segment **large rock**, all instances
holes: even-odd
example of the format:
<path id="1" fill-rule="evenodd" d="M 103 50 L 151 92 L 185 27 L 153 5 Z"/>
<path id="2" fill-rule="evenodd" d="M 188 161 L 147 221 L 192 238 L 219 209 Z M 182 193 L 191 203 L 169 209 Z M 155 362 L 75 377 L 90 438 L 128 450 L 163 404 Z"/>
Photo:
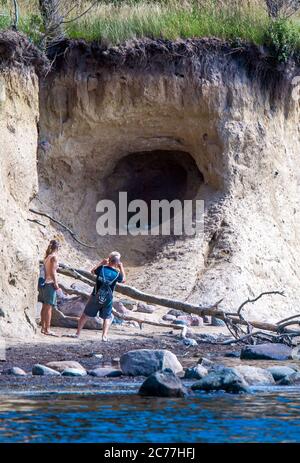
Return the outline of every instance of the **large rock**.
<path id="1" fill-rule="evenodd" d="M 79 317 L 76 317 L 63 314 L 60 309 L 52 309 L 52 318 L 51 322 L 52 326 L 58 327 L 69 328 L 77 328 L 78 324 Z M 99 317 L 92 318 L 88 318 L 84 327 L 84 329 L 97 330 L 102 330 L 103 320 Z"/>
<path id="2" fill-rule="evenodd" d="M 154 373 L 147 378 L 142 385 L 139 390 L 139 394 L 144 396 L 167 397 L 184 397 L 187 393 L 179 378 L 170 370 L 166 369 L 167 370 L 156 372 Z"/>
<path id="3" fill-rule="evenodd" d="M 167 350 L 156 350 L 143 349 L 137 350 L 130 351 L 122 355 L 120 359 L 120 364 L 123 374 L 131 376 L 149 376 L 154 373 L 161 370 L 168 369 L 172 370 L 175 374 L 183 370 L 182 366 L 175 355 L 171 352 Z"/>
<path id="4" fill-rule="evenodd" d="M 75 361 L 54 361 L 47 363 L 46 366 L 61 373 L 63 373 L 66 369 L 70 368 L 79 370 L 86 371 L 85 369 L 79 362 Z"/>
<path id="5" fill-rule="evenodd" d="M 87 373 L 85 370 L 77 368 L 67 368 L 62 372 L 62 376 L 77 377 L 82 377 L 87 375 Z"/>
<path id="6" fill-rule="evenodd" d="M 201 379 L 208 374 L 208 370 L 204 367 L 198 364 L 194 367 L 193 367 L 186 369 L 184 377 L 186 379 L 195 379 L 199 380 Z"/>
<path id="7" fill-rule="evenodd" d="M 277 385 L 299 385 L 300 383 L 300 373 L 294 371 L 294 373 L 292 374 L 287 375 L 277 382 Z"/>
<path id="8" fill-rule="evenodd" d="M 233 368 L 226 368 L 224 367 L 210 372 L 199 381 L 192 385 L 192 390 L 203 390 L 208 392 L 210 391 L 223 390 L 231 393 L 248 392 L 248 385 L 241 374 Z"/>
<path id="9" fill-rule="evenodd" d="M 246 346 L 242 348 L 241 355 L 241 359 L 254 360 L 287 360 L 291 358 L 291 354 L 292 350 L 291 348 L 283 344 L 273 343 L 266 343 L 268 344 L 263 344 L 251 346 Z"/>
<path id="10" fill-rule="evenodd" d="M 238 371 L 249 385 L 267 385 L 274 384 L 275 382 L 273 377 L 271 373 L 267 370 L 262 368 L 246 365 L 240 365 L 235 367 L 235 370 Z"/>
<path id="11" fill-rule="evenodd" d="M 79 318 L 82 314 L 84 310 L 87 303 L 88 297 L 80 296 L 79 296 L 64 298 L 59 298 L 58 301 L 58 308 L 64 315 L 77 317 Z"/>
<path id="12" fill-rule="evenodd" d="M 111 368 L 107 368 L 103 367 L 104 368 L 97 368 L 89 371 L 89 375 L 97 377 L 118 377 L 122 375 L 122 371 L 118 369 Z"/>
<path id="13" fill-rule="evenodd" d="M 12 367 L 2 371 L 3 376 L 4 375 L 22 376 L 26 376 L 26 372 L 22 369 L 18 367 Z"/>
<path id="14" fill-rule="evenodd" d="M 60 376 L 60 372 L 46 366 L 39 364 L 35 364 L 32 369 L 32 373 L 33 375 L 46 376 Z"/>
<path id="15" fill-rule="evenodd" d="M 295 373 L 295 371 L 293 368 L 286 366 L 274 366 L 267 369 L 272 375 L 275 381 L 279 381 L 284 378 Z"/>

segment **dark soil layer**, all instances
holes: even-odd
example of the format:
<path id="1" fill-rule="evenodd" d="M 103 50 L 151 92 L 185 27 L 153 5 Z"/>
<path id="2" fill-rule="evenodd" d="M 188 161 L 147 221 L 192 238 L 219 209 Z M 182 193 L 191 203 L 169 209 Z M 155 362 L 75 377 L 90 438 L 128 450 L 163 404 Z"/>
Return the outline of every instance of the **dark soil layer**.
<path id="1" fill-rule="evenodd" d="M 176 338 L 164 335 L 146 338 L 136 338 L 132 340 L 118 340 L 106 343 L 99 341 L 77 341 L 71 344 L 55 344 L 55 340 L 50 344 L 28 344 L 8 348 L 6 354 L 6 361 L 0 363 L 0 372 L 14 366 L 18 366 L 30 374 L 33 364 L 45 364 L 51 361 L 76 360 L 88 370 L 98 367 L 111 366 L 114 359 L 118 358 L 125 352 L 136 349 L 167 349 L 175 353 L 184 368 L 194 366 L 201 356 L 216 360 L 222 363 L 226 352 L 234 350 L 240 351 L 238 347 L 232 348 L 225 346 L 206 344 L 200 344 L 195 347 L 186 347 Z M 115 378 L 98 378 L 90 376 L 80 377 L 34 376 L 19 377 L 1 374 L 0 379 L 0 390 L 30 390 L 34 389 L 43 390 L 48 390 L 60 388 L 65 388 L 97 387 L 106 382 L 140 382 L 145 378 L 139 377 L 134 378 L 123 376 Z M 94 354 L 103 354 L 103 359 L 96 358 Z M 114 362 L 113 367 L 119 368 Z"/>
<path id="2" fill-rule="evenodd" d="M 33 67 L 36 73 L 40 76 L 45 74 L 49 67 L 49 62 L 45 54 L 29 41 L 25 35 L 11 30 L 4 32 L 0 32 L 0 68 L 13 67 L 21 68 L 28 67 Z"/>
<path id="3" fill-rule="evenodd" d="M 217 70 L 224 82 L 234 78 L 238 70 L 245 71 L 251 81 L 258 84 L 265 95 L 268 95 L 272 102 L 282 100 L 289 99 L 292 88 L 290 82 L 292 76 L 299 75 L 299 64 L 292 60 L 287 63 L 279 63 L 270 49 L 240 40 L 236 41 L 225 41 L 217 38 L 179 39 L 174 41 L 163 39 L 143 39 L 131 40 L 117 46 L 108 46 L 99 40 L 89 43 L 83 40 L 76 40 L 66 39 L 48 48 L 48 56 L 53 65 L 53 71 L 67 73 L 73 70 L 87 72 L 100 72 L 106 68 L 112 70 L 151 73 L 169 73 L 174 74 L 179 78 L 189 77 L 210 79 Z"/>

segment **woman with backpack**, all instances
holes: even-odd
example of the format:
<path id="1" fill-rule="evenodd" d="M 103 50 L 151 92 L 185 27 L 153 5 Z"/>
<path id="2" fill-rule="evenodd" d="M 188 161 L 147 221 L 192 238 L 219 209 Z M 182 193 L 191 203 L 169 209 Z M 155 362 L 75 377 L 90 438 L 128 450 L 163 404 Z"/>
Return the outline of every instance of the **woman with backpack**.
<path id="1" fill-rule="evenodd" d="M 79 337 L 82 329 L 87 321 L 88 317 L 96 317 L 98 313 L 103 320 L 102 339 L 104 342 L 108 342 L 108 331 L 112 320 L 113 294 L 114 289 L 117 282 L 124 283 L 125 281 L 125 273 L 123 265 L 120 260 L 121 255 L 117 252 L 112 252 L 108 258 L 104 259 L 96 266 L 91 271 L 97 276 L 96 284 L 92 294 L 89 299 L 84 311 L 79 320 L 78 327 L 75 337 Z"/>

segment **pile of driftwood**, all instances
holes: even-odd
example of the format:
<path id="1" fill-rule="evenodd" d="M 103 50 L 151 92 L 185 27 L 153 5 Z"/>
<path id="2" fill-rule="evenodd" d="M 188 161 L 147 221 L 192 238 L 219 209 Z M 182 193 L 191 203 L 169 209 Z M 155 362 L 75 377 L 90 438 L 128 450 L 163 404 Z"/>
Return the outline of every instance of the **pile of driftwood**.
<path id="1" fill-rule="evenodd" d="M 169 308 L 180 310 L 189 314 L 195 314 L 202 317 L 207 316 L 213 316 L 224 321 L 234 340 L 222 341 L 222 344 L 238 342 L 249 344 L 255 344 L 261 342 L 271 342 L 284 343 L 288 345 L 293 346 L 297 344 L 297 338 L 300 337 L 300 329 L 295 329 L 296 324 L 300 326 L 300 314 L 289 317 L 275 324 L 267 323 L 262 321 L 246 320 L 243 314 L 243 310 L 246 304 L 255 302 L 263 296 L 274 294 L 284 297 L 284 293 L 280 291 L 272 291 L 264 292 L 255 298 L 244 301 L 235 312 L 228 312 L 219 308 L 222 299 L 210 306 L 204 307 L 142 292 L 133 287 L 122 284 L 116 284 L 116 291 L 121 294 L 136 300 Z M 61 263 L 57 272 L 63 275 L 83 282 L 92 287 L 95 285 L 95 276 L 86 270 L 72 268 Z M 184 334 L 184 330 L 181 326 L 153 321 L 146 318 L 142 319 L 133 315 L 121 314 L 114 310 L 114 315 L 119 318 L 129 321 L 137 321 L 141 328 L 143 323 L 151 325 L 175 329 L 182 329 Z M 86 292 L 60 285 L 65 293 L 76 295 L 88 295 Z"/>

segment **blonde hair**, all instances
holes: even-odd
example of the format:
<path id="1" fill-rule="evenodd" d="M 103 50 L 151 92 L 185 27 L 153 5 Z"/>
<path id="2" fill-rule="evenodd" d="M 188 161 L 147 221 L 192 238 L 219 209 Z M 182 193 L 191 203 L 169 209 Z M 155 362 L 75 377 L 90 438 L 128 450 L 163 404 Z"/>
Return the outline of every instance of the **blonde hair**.
<path id="1" fill-rule="evenodd" d="M 51 254 L 59 249 L 60 245 L 59 241 L 54 239 L 52 240 L 51 240 L 47 248 L 45 256 L 45 259 Z"/>

